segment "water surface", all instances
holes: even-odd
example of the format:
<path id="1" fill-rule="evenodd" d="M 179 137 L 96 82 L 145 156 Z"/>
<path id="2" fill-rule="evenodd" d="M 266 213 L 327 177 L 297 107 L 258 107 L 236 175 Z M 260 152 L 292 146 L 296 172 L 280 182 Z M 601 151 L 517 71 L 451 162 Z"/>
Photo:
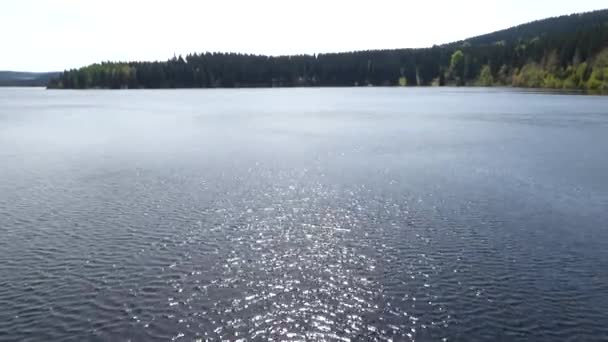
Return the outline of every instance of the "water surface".
<path id="1" fill-rule="evenodd" d="M 478 89 L 352 89 L 321 89 L 106 91 L 47 91 L 40 89 L 0 89 L 0 328 L 0 341 L 31 341 L 310 340 L 445 341 L 606 341 L 608 328 L 608 98 Z"/>

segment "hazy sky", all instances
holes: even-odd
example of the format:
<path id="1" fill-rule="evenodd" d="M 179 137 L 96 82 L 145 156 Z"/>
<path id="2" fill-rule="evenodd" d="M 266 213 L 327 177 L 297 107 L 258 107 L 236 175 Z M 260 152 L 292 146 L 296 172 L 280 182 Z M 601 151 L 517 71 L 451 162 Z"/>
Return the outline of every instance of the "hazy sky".
<path id="1" fill-rule="evenodd" d="M 546 17 L 608 7 L 606 0 L 460 0 L 456 1 L 418 0 L 311 0 L 299 1 L 277 0 L 68 0 L 2 0 L 0 4 L 0 70 L 48 71 L 77 67 L 104 60 L 165 60 L 174 54 L 210 51 L 227 51 L 267 54 L 311 53 L 386 48 L 423 47 L 458 40 Z"/>

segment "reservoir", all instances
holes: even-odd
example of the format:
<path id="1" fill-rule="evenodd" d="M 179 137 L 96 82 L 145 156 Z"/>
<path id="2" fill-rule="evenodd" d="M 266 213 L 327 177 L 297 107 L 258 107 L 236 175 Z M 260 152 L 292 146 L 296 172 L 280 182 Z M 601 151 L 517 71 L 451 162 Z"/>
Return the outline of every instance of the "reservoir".
<path id="1" fill-rule="evenodd" d="M 506 89 L 458 88 L 334 88 L 84 91 L 0 88 L 0 341 L 255 341 L 259 340 L 398 341 L 605 341 L 608 337 L 608 97 L 557 94 Z"/>

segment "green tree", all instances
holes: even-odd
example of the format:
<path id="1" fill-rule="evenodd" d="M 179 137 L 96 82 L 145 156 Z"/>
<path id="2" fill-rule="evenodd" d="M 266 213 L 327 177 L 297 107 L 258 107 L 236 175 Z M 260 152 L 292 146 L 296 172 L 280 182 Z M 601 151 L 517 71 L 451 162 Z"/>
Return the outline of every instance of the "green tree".
<path id="1" fill-rule="evenodd" d="M 450 61 L 450 67 L 449 67 L 451 75 L 452 75 L 454 80 L 460 85 L 464 84 L 464 79 L 465 58 L 464 53 L 460 50 L 456 50 L 452 55 Z"/>
<path id="2" fill-rule="evenodd" d="M 587 89 L 595 91 L 608 92 L 608 48 L 600 52 L 594 59 L 591 74 L 588 80 L 586 85 Z"/>
<path id="3" fill-rule="evenodd" d="M 524 66 L 513 78 L 513 85 L 519 87 L 539 88 L 543 86 L 544 82 L 544 75 L 543 71 L 539 65 L 534 63 L 529 63 Z"/>
<path id="4" fill-rule="evenodd" d="M 489 65 L 484 65 L 481 70 L 477 83 L 478 85 L 488 87 L 488 86 L 492 86 L 494 83 L 494 79 L 492 75 L 491 69 Z"/>

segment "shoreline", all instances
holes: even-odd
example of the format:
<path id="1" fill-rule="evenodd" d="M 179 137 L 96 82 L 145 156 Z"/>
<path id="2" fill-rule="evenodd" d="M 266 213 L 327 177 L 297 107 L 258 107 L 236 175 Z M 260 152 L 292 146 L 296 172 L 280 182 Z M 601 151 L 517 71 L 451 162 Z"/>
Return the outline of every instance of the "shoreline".
<path id="1" fill-rule="evenodd" d="M 373 86 L 367 86 L 274 86 L 256 86 L 234 87 L 175 87 L 153 88 L 62 88 L 26 86 L 22 86 L 0 87 L 1 88 L 12 88 L 16 89 L 23 88 L 31 88 L 29 89 L 40 88 L 46 90 L 57 90 L 61 91 L 65 90 L 82 91 L 135 91 L 166 90 L 259 90 L 282 89 L 345 89 L 349 88 L 354 89 L 376 89 L 380 88 L 395 89 L 444 89 L 448 90 L 467 89 L 492 90 L 510 90 L 531 93 L 560 94 L 565 95 L 584 95 L 607 96 L 608 92 L 594 91 L 579 89 L 564 89 L 542 88 L 504 86 L 451 86 L 453 85 L 439 86 L 426 85 L 418 86 L 389 86 L 385 85 Z"/>

